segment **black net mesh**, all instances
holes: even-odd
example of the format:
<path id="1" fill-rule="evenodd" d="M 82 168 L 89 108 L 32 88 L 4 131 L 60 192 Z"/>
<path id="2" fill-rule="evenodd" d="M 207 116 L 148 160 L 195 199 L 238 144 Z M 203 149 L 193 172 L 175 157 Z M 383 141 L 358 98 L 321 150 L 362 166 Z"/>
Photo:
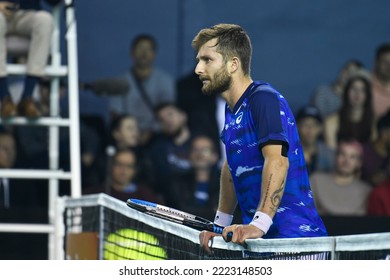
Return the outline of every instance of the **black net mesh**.
<path id="1" fill-rule="evenodd" d="M 225 243 L 213 246 L 211 255 L 202 250 L 198 242 L 199 231 L 194 230 L 188 231 L 185 226 L 166 221 L 160 220 L 156 223 L 156 218 L 129 208 L 122 202 L 109 197 L 103 196 L 104 200 L 99 199 L 81 200 L 76 207 L 74 201 L 71 207 L 66 207 L 65 216 L 65 222 L 66 234 L 83 233 L 87 232 L 94 233 L 98 236 L 99 259 L 118 260 L 157 260 L 166 259 L 187 260 L 206 259 L 229 260 L 239 260 L 243 259 L 254 260 L 328 260 L 332 259 L 351 260 L 369 260 L 390 259 L 390 239 L 387 233 L 370 236 L 354 236 L 338 238 L 328 237 L 325 245 L 314 238 L 306 238 L 302 240 L 290 239 L 286 243 L 281 240 L 256 240 L 251 243 L 256 245 L 245 248 L 235 244 L 233 249 Z M 335 245 L 344 243 L 348 244 L 348 249 L 335 250 Z M 368 244 L 366 248 L 361 248 L 363 244 Z"/>

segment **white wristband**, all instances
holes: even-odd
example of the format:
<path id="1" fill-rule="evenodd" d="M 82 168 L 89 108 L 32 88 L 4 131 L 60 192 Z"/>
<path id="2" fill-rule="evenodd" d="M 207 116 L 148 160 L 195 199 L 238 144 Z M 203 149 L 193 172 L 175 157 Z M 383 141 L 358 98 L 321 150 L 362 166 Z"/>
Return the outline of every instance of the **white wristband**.
<path id="1" fill-rule="evenodd" d="M 214 223 L 220 226 L 225 227 L 231 225 L 233 219 L 233 215 L 228 214 L 220 211 L 217 211 L 215 216 Z"/>
<path id="2" fill-rule="evenodd" d="M 260 211 L 257 211 L 255 214 L 253 219 L 251 223 L 249 224 L 253 225 L 264 232 L 264 234 L 266 234 L 273 223 L 272 219 L 266 214 Z"/>

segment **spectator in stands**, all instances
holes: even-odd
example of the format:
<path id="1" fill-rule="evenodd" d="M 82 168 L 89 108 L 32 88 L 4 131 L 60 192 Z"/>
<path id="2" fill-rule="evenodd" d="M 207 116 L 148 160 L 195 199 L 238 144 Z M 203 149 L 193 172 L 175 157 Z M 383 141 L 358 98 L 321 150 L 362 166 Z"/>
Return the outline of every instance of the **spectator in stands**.
<path id="1" fill-rule="evenodd" d="M 340 70 L 336 80 L 330 84 L 326 84 L 318 86 L 314 91 L 312 95 L 311 104 L 319 109 L 322 117 L 325 118 L 332 114 L 336 112 L 340 109 L 342 103 L 342 99 L 343 91 L 347 82 L 348 78 L 353 74 L 359 69 L 364 68 L 361 62 L 355 59 L 351 59 L 344 64 Z"/>
<path id="2" fill-rule="evenodd" d="M 319 213 L 322 215 L 347 216 L 349 215 L 356 216 L 366 215 L 367 199 L 372 187 L 360 179 L 360 176 L 363 157 L 363 149 L 361 144 L 355 140 L 342 140 L 338 146 L 335 161 L 335 170 L 332 172 L 315 172 L 310 176 L 310 180 L 314 199 Z"/>
<path id="3" fill-rule="evenodd" d="M 153 174 L 155 177 L 155 183 L 154 185 L 157 191 L 165 196 L 168 204 L 174 207 L 174 202 L 170 199 L 169 195 L 171 192 L 171 186 L 176 177 L 190 171 L 190 164 L 189 157 L 191 140 L 193 136 L 187 124 L 187 114 L 174 103 L 160 103 L 155 109 L 155 116 L 161 128 L 161 133 L 159 134 L 153 139 L 148 147 L 148 155 L 152 164 Z"/>
<path id="4" fill-rule="evenodd" d="M 111 135 L 110 133 L 111 141 L 110 139 L 111 144 L 115 149 L 128 148 L 134 148 L 139 146 L 139 129 L 137 119 L 133 115 L 127 114 L 123 114 L 114 118 L 111 123 Z"/>
<path id="5" fill-rule="evenodd" d="M 19 153 L 18 162 L 21 168 L 47 169 L 49 166 L 49 128 L 45 126 L 15 126 L 13 129 L 17 143 L 18 155 Z M 80 137 L 81 159 L 82 185 L 93 185 L 98 184 L 104 179 L 104 165 L 101 161 L 103 149 L 106 143 L 97 128 L 93 126 L 86 116 L 80 116 Z M 50 116 L 50 102 L 51 97 L 50 90 L 50 83 L 46 78 L 41 79 L 37 88 L 38 95 L 35 104 L 36 108 L 38 108 L 42 116 Z M 69 127 L 59 127 L 59 168 L 66 170 L 70 169 Z M 60 108 L 59 116 L 64 117 L 68 117 L 67 98 L 68 100 L 67 87 L 65 83 L 62 79 L 60 82 L 59 95 Z M 69 191 L 68 185 L 70 181 L 60 181 L 60 184 L 64 186 L 63 188 L 66 193 Z"/>
<path id="6" fill-rule="evenodd" d="M 308 173 L 310 174 L 316 171 L 329 171 L 333 170 L 334 164 L 334 151 L 326 146 L 322 139 L 323 121 L 319 110 L 315 106 L 305 106 L 300 109 L 297 114 L 296 119 L 298 130 L 302 145 Z"/>
<path id="7" fill-rule="evenodd" d="M 189 172 L 181 175 L 173 182 L 171 192 L 171 198 L 176 204 L 175 206 L 180 210 L 212 220 L 218 207 L 219 190 L 220 170 L 218 166 L 218 155 L 216 146 L 211 138 L 206 135 L 196 135 L 192 141 L 189 155 L 190 167 L 191 165 Z"/>
<path id="8" fill-rule="evenodd" d="M 137 164 L 139 168 L 137 174 L 139 179 L 140 178 L 151 186 L 153 183 L 150 164 L 148 157 L 145 154 L 145 147 L 140 144 L 140 135 L 139 131 L 138 122 L 136 118 L 132 115 L 128 114 L 122 114 L 117 116 L 112 120 L 111 124 L 108 147 L 106 149 L 106 162 L 107 178 L 109 178 L 112 162 L 112 157 L 117 150 L 124 149 L 132 149 L 136 153 L 138 160 L 138 164 Z"/>
<path id="9" fill-rule="evenodd" d="M 368 215 L 379 216 L 390 216 L 390 175 L 388 175 L 387 179 L 383 181 L 379 184 L 375 186 L 370 194 L 368 201 L 367 212 Z M 387 170 L 387 174 L 390 174 L 390 161 L 388 161 L 388 165 L 385 169 Z"/>
<path id="10" fill-rule="evenodd" d="M 373 103 L 375 118 L 378 119 L 390 109 L 390 43 L 384 43 L 378 47 L 376 52 L 374 68 L 372 76 L 372 83 Z"/>
<path id="11" fill-rule="evenodd" d="M 125 73 L 123 78 L 128 81 L 130 90 L 127 94 L 115 97 L 116 96 L 110 96 L 110 111 L 114 114 L 129 113 L 135 116 L 138 122 L 140 130 L 140 139 L 141 143 L 147 143 L 150 139 L 152 135 L 158 128 L 154 118 L 154 114 L 153 110 L 156 105 L 162 102 L 171 102 L 175 100 L 175 90 L 174 79 L 167 73 L 154 65 L 157 49 L 157 43 L 154 37 L 145 34 L 141 34 L 134 39 L 131 44 L 130 52 L 133 63 L 132 67 Z"/>
<path id="12" fill-rule="evenodd" d="M 105 193 L 123 201 L 127 201 L 130 197 L 133 198 L 141 199 L 157 203 L 164 204 L 164 200 L 153 191 L 152 188 L 147 185 L 143 182 L 140 182 L 137 177 L 137 157 L 135 152 L 130 149 L 119 149 L 113 157 L 113 163 L 111 169 L 110 183 L 99 186 L 86 188 L 83 192 L 84 194 L 101 193 Z"/>
<path id="13" fill-rule="evenodd" d="M 363 143 L 365 143 L 373 139 L 375 132 L 374 126 L 372 102 L 371 85 L 369 80 L 363 75 L 357 75 L 350 78 L 347 83 L 344 90 L 342 105 L 338 112 L 329 116 L 324 120 L 325 130 L 325 142 L 330 148 L 335 149 L 339 140 L 345 138 L 353 138 Z"/>
<path id="14" fill-rule="evenodd" d="M 41 9 L 41 0 L 22 0 L 18 1 L 14 0 L 10 0 L 4 1 L 0 0 L 0 97 L 2 105 L 1 110 L 1 117 L 10 117 L 18 115 L 34 118 L 40 116 L 40 112 L 33 102 L 32 97 L 33 92 L 40 79 L 44 74 L 44 69 L 47 63 L 53 28 L 53 20 L 51 14 Z M 7 34 L 14 34 L 29 37 L 30 42 L 27 60 L 27 70 L 22 97 L 17 106 L 14 103 L 10 96 L 8 88 L 6 65 L 7 61 L 6 38 Z M 45 0 L 51 4 L 57 4 L 62 0 Z"/>
<path id="15" fill-rule="evenodd" d="M 379 185 L 381 183 L 390 176 L 390 169 L 387 168 L 390 158 L 390 110 L 378 120 L 376 127 L 377 132 L 377 136 L 374 140 L 369 142 L 364 145 L 364 160 L 362 168 L 362 179 L 364 180 L 373 186 Z"/>

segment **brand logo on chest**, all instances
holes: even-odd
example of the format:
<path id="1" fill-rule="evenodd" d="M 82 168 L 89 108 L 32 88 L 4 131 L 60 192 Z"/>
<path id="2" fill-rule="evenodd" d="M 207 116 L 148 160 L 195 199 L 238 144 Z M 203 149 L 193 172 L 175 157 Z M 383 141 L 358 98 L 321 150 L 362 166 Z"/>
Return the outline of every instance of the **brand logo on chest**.
<path id="1" fill-rule="evenodd" d="M 239 117 L 237 117 L 235 122 L 237 123 L 235 124 L 240 124 L 242 120 L 243 114 L 243 112 L 240 112 L 238 116 Z"/>

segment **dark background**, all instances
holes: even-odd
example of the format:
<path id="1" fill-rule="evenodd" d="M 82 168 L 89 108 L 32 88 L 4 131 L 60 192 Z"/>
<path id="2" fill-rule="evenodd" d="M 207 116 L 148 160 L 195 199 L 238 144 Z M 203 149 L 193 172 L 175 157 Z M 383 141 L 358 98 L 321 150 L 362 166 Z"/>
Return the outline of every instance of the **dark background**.
<path id="1" fill-rule="evenodd" d="M 127 0 L 75 0 L 75 6 L 77 25 L 79 72 L 79 80 L 83 82 L 116 75 L 126 70 L 131 64 L 128 54 L 129 44 L 134 37 L 141 33 L 148 33 L 156 37 L 159 46 L 156 64 L 170 73 L 175 78 L 179 78 L 193 70 L 195 62 L 191 43 L 192 39 L 200 29 L 222 22 L 240 24 L 246 29 L 252 40 L 253 47 L 252 78 L 270 81 L 286 98 L 294 111 L 308 102 L 313 89 L 320 84 L 329 83 L 336 77 L 341 66 L 349 59 L 358 59 L 371 71 L 375 52 L 378 45 L 384 42 L 390 42 L 390 1 L 386 0 L 369 1 L 363 0 L 322 0 L 318 1 L 300 0 L 293 1 L 287 0 L 272 1 L 254 0 L 146 0 L 139 1 Z M 323 217 L 330 235 L 340 235 L 390 231 L 390 218 L 370 217 Z M 22 241 L 19 245 L 25 250 L 20 257 L 26 259 L 47 259 L 47 236 L 38 234 L 33 237 L 19 234 Z M 80 113 L 84 115 L 95 114 L 108 118 L 106 97 L 98 97 L 87 91 L 80 91 Z M 63 60 L 66 61 L 65 42 L 62 35 Z M 47 222 L 47 212 L 41 214 L 42 223 Z M 8 240 L 8 234 L 1 233 L 0 238 L 4 241 Z M 63 20 L 62 31 L 67 29 Z"/>
<path id="2" fill-rule="evenodd" d="M 79 75 L 81 82 L 115 75 L 126 70 L 131 63 L 128 54 L 129 44 L 133 37 L 140 33 L 149 33 L 156 37 L 159 45 L 157 65 L 165 69 L 176 78 L 192 71 L 195 63 L 191 40 L 201 28 L 223 22 L 241 24 L 251 36 L 253 47 L 252 78 L 269 81 L 286 97 L 294 111 L 307 103 L 314 87 L 320 84 L 331 82 L 336 76 L 340 68 L 346 60 L 353 58 L 360 60 L 371 71 L 376 47 L 386 41 L 390 41 L 390 1 L 384 0 L 369 1 L 363 0 L 322 0 L 318 1 L 300 0 L 295 1 L 285 0 L 274 1 L 252 0 L 145 0 L 141 1 L 125 0 L 75 0 L 78 33 Z M 81 113 L 86 114 L 98 112 L 104 115 L 106 108 L 106 100 L 87 92 L 81 95 Z"/>

